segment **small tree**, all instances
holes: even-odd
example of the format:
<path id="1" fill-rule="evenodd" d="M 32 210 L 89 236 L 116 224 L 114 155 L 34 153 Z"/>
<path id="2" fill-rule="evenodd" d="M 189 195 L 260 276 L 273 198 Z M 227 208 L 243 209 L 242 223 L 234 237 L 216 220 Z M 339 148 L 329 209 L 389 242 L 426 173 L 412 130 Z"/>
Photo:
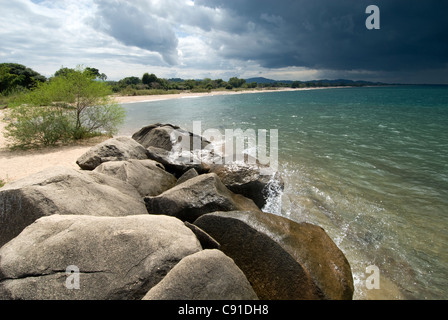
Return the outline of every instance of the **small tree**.
<path id="1" fill-rule="evenodd" d="M 230 78 L 228 82 L 231 86 L 235 88 L 239 88 L 244 85 L 246 81 L 243 79 L 238 79 L 237 77 L 233 77 L 231 78 Z"/>
<path id="2" fill-rule="evenodd" d="M 114 134 L 126 116 L 123 108 L 112 101 L 109 96 L 111 93 L 110 88 L 107 84 L 95 80 L 96 76 L 90 70 L 79 67 L 74 70 L 69 70 L 56 77 L 52 78 L 50 82 L 40 85 L 33 91 L 23 96 L 18 102 L 17 106 L 12 108 L 11 116 L 14 120 L 7 127 L 7 136 L 13 139 L 17 146 L 27 147 L 26 146 L 39 144 L 50 145 L 71 139 L 81 139 L 98 133 Z"/>
<path id="3" fill-rule="evenodd" d="M 125 87 L 129 85 L 137 85 L 142 83 L 142 81 L 137 77 L 133 76 L 131 77 L 127 77 L 119 81 L 119 83 Z"/>
<path id="4" fill-rule="evenodd" d="M 65 76 L 70 73 L 76 70 L 69 68 L 65 67 L 61 67 L 58 71 L 55 72 L 54 77 L 58 77 Z"/>
<path id="5" fill-rule="evenodd" d="M 27 148 L 42 145 L 46 146 L 53 145 L 60 141 L 66 142 L 72 139 L 72 134 L 73 128 L 71 119 L 64 109 L 57 106 L 51 107 L 42 107 L 25 105 L 21 105 L 10 109 L 10 115 L 15 120 L 6 127 L 5 137 L 13 139 L 13 148 Z"/>
<path id="6" fill-rule="evenodd" d="M 158 82 L 158 79 L 156 75 L 155 74 L 151 74 L 145 73 L 142 77 L 142 83 L 146 85 L 150 85 L 155 82 Z"/>

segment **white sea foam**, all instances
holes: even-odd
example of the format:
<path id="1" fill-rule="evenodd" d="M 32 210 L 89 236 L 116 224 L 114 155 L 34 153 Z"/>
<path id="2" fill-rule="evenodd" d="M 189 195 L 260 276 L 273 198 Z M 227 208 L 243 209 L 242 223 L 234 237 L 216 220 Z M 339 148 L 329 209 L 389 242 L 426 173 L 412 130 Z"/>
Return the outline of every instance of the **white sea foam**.
<path id="1" fill-rule="evenodd" d="M 283 189 L 280 181 L 278 178 L 277 173 L 273 173 L 270 180 L 267 185 L 265 190 L 266 202 L 265 206 L 262 209 L 262 211 L 280 215 L 282 214 L 282 203 Z"/>

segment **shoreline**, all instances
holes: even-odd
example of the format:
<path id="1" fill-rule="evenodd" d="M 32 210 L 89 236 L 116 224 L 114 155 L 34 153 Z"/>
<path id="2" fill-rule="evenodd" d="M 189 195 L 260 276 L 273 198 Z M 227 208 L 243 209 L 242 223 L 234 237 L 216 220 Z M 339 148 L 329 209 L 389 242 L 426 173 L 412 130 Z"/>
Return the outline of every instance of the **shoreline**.
<path id="1" fill-rule="evenodd" d="M 111 96 L 115 101 L 117 103 L 121 104 L 125 104 L 147 102 L 170 100 L 177 99 L 192 98 L 217 96 L 226 95 L 253 94 L 260 93 L 283 92 L 301 91 L 316 90 L 331 89 L 344 88 L 350 88 L 350 86 L 335 86 L 331 87 L 302 88 L 287 88 L 259 90 L 226 91 L 216 91 L 195 93 L 193 92 L 184 92 L 176 94 L 149 95 L 135 96 L 116 96 L 118 95 Z"/>
<path id="2" fill-rule="evenodd" d="M 76 160 L 93 146 L 101 142 L 97 139 L 88 140 L 68 145 L 64 145 L 39 149 L 21 150 L 11 150 L 7 148 L 8 141 L 3 135 L 7 123 L 3 121 L 6 114 L 5 110 L 0 110 L 0 178 L 3 182 L 8 183 L 15 181 L 53 166 L 59 165 L 75 169 L 79 169 Z M 257 90 L 227 91 L 216 91 L 201 93 L 184 92 L 177 94 L 134 96 L 112 96 L 116 103 L 123 104 L 170 100 L 174 99 L 195 98 L 209 96 L 251 94 L 260 93 L 317 90 L 336 88 L 348 88 L 346 87 L 321 87 L 317 88 L 288 88 Z M 104 140 L 108 139 L 103 137 Z"/>

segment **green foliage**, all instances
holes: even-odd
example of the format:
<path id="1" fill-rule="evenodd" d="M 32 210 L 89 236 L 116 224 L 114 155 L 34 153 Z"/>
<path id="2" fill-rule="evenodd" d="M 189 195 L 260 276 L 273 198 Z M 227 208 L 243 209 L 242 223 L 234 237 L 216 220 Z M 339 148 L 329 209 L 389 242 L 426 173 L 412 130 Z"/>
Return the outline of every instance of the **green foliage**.
<path id="1" fill-rule="evenodd" d="M 17 88 L 13 90 L 8 92 L 9 93 L 0 93 L 0 109 L 6 108 L 9 105 L 15 100 L 26 92 L 28 91 L 23 88 L 21 89 L 19 88 Z"/>
<path id="2" fill-rule="evenodd" d="M 25 89 L 31 89 L 38 85 L 38 84 L 46 81 L 46 78 L 33 70 L 22 65 L 14 63 L 0 63 L 0 93 L 7 95 Z"/>
<path id="3" fill-rule="evenodd" d="M 299 88 L 300 87 L 300 83 L 298 81 L 294 81 L 291 86 L 291 88 Z"/>
<path id="4" fill-rule="evenodd" d="M 137 77 L 127 77 L 119 81 L 119 85 L 121 86 L 136 85 L 137 85 L 142 83 L 140 79 Z"/>
<path id="5" fill-rule="evenodd" d="M 0 188 L 4 186 L 6 183 L 7 182 L 4 182 L 1 178 L 0 181 Z"/>
<path id="6" fill-rule="evenodd" d="M 61 67 L 58 71 L 55 72 L 54 77 L 56 77 L 65 76 L 71 72 L 72 72 L 75 70 L 70 68 L 65 67 Z"/>
<path id="7" fill-rule="evenodd" d="M 209 88 L 205 88 L 197 87 L 190 90 L 193 93 L 207 93 L 211 92 L 211 89 Z"/>
<path id="8" fill-rule="evenodd" d="M 13 74 L 10 73 L 10 69 L 6 66 L 3 64 L 4 65 L 0 65 L 0 92 L 5 93 L 9 91 L 13 88 L 18 86 L 22 80 L 24 78 L 17 75 Z"/>
<path id="9" fill-rule="evenodd" d="M 104 81 L 107 79 L 107 75 L 103 74 L 105 73 L 100 73 L 98 69 L 89 67 L 86 67 L 85 70 L 85 72 L 87 72 L 91 74 L 91 75 L 97 79 Z"/>
<path id="10" fill-rule="evenodd" d="M 174 90 L 154 89 L 137 89 L 130 86 L 129 86 L 124 89 L 120 91 L 120 94 L 124 96 L 134 96 L 151 95 L 155 95 L 174 94 L 179 94 L 181 90 Z"/>
<path id="11" fill-rule="evenodd" d="M 186 90 L 197 93 L 202 92 L 221 91 L 226 90 L 241 91 L 246 89 L 263 90 L 261 89 L 292 88 L 327 87 L 336 85 L 341 86 L 351 85 L 350 86 L 362 85 L 355 82 L 345 82 L 309 81 L 305 82 L 299 81 L 288 81 L 282 82 L 273 80 L 269 82 L 254 82 L 246 83 L 246 80 L 235 77 L 230 78 L 228 82 L 219 79 L 213 80 L 210 78 L 205 78 L 201 80 L 193 79 L 184 80 L 179 78 L 166 79 L 158 78 L 155 74 L 144 73 L 142 78 L 134 77 L 127 77 L 117 82 L 109 81 L 108 83 L 114 92 L 123 95 L 127 95 L 134 96 L 139 95 L 162 94 L 167 94 L 175 90 Z"/>
<path id="12" fill-rule="evenodd" d="M 150 84 L 158 81 L 157 75 L 151 74 L 145 73 L 142 78 L 142 83 L 146 85 L 152 85 Z"/>
<path id="13" fill-rule="evenodd" d="M 166 80 L 168 79 L 159 78 L 154 74 L 144 73 L 141 79 L 136 77 L 127 77 L 117 82 L 111 81 L 107 82 L 112 87 L 112 91 L 121 95 L 133 96 L 140 95 L 166 94 L 177 93 L 184 90 L 188 90 L 195 93 L 204 92 L 209 92 L 213 90 L 224 90 L 228 85 L 230 89 L 234 88 L 221 79 L 212 80 L 209 77 L 202 80 L 197 80 L 191 79 L 185 80 L 178 78 Z M 239 82 L 244 83 L 244 80 L 240 79 Z"/>
<path id="14" fill-rule="evenodd" d="M 133 77 L 128 77 L 124 78 L 117 82 L 109 82 L 109 85 L 113 92 L 121 92 L 127 89 L 127 88 L 134 89 L 139 85 L 142 85 L 142 82 L 140 78 L 132 76 Z"/>
<path id="15" fill-rule="evenodd" d="M 42 145 L 46 146 L 53 145 L 60 141 L 65 142 L 69 141 L 72 137 L 72 133 L 74 129 L 73 122 L 68 113 L 64 112 L 63 108 L 59 107 L 47 107 L 22 105 L 11 109 L 9 116 L 15 120 L 6 127 L 6 137 L 10 138 L 14 141 L 13 148 L 28 148 Z"/>
<path id="16" fill-rule="evenodd" d="M 107 79 L 107 75 L 103 74 L 105 73 L 100 73 L 98 69 L 90 67 L 86 67 L 83 72 L 90 75 L 92 78 L 97 79 L 104 81 Z M 65 67 L 61 67 L 58 71 L 55 72 L 54 77 L 61 77 L 66 76 L 72 72 L 76 71 L 76 69 L 73 69 Z"/>
<path id="17" fill-rule="evenodd" d="M 238 79 L 237 77 L 234 77 L 230 78 L 228 82 L 232 87 L 237 88 L 241 87 L 246 81 L 243 79 Z"/>
<path id="18" fill-rule="evenodd" d="M 7 126 L 7 136 L 14 140 L 15 146 L 22 147 L 28 147 L 38 145 L 53 145 L 60 141 L 64 142 L 73 139 L 81 139 L 91 135 L 99 133 L 114 134 L 125 117 L 125 110 L 110 99 L 111 90 L 107 84 L 95 80 L 97 76 L 89 70 L 79 67 L 75 69 L 66 69 L 48 82 L 40 85 L 34 90 L 22 96 L 12 108 L 10 117 L 15 120 Z"/>

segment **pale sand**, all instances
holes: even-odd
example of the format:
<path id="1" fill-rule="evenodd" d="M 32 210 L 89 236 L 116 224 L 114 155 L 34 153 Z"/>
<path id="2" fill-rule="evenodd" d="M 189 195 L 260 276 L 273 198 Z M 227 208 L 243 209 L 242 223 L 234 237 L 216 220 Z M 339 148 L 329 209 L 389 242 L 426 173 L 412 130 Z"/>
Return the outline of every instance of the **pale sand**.
<path id="1" fill-rule="evenodd" d="M 100 140 L 96 139 L 74 145 L 23 151 L 10 151 L 7 147 L 7 140 L 3 137 L 4 129 L 7 124 L 3 121 L 6 111 L 0 109 L 0 179 L 7 183 L 20 179 L 34 173 L 56 166 L 63 166 L 71 168 L 79 169 L 75 161 L 93 146 L 105 139 Z M 235 91 L 216 91 L 209 93 L 186 93 L 162 95 L 138 96 L 114 96 L 116 103 L 131 103 L 149 101 L 154 101 L 209 96 L 271 92 L 306 90 L 324 89 L 322 88 L 303 88 L 297 89 L 285 88 L 274 90 L 252 90 L 233 92 Z"/>
<path id="2" fill-rule="evenodd" d="M 115 101 L 120 104 L 125 103 L 132 103 L 143 102 L 158 101 L 174 99 L 190 98 L 208 96 L 228 95 L 249 94 L 258 93 L 273 92 L 296 91 L 314 90 L 321 89 L 326 89 L 324 88 L 299 88 L 295 89 L 289 88 L 280 88 L 278 89 L 270 89 L 254 90 L 232 91 L 213 91 L 209 93 L 199 93 L 185 92 L 177 94 L 156 95 L 138 96 L 114 96 Z M 336 86 L 331 88 L 337 88 Z"/>
<path id="3" fill-rule="evenodd" d="M 9 183 L 45 169 L 57 166 L 64 166 L 70 168 L 79 169 L 76 160 L 93 146 L 99 143 L 105 139 L 104 137 L 96 138 L 88 141 L 84 141 L 70 146 L 62 146 L 32 150 L 18 150 L 12 151 L 6 148 L 8 142 L 3 135 L 6 124 L 3 120 L 5 116 L 5 111 L 0 109 L 0 179 L 4 182 Z"/>

